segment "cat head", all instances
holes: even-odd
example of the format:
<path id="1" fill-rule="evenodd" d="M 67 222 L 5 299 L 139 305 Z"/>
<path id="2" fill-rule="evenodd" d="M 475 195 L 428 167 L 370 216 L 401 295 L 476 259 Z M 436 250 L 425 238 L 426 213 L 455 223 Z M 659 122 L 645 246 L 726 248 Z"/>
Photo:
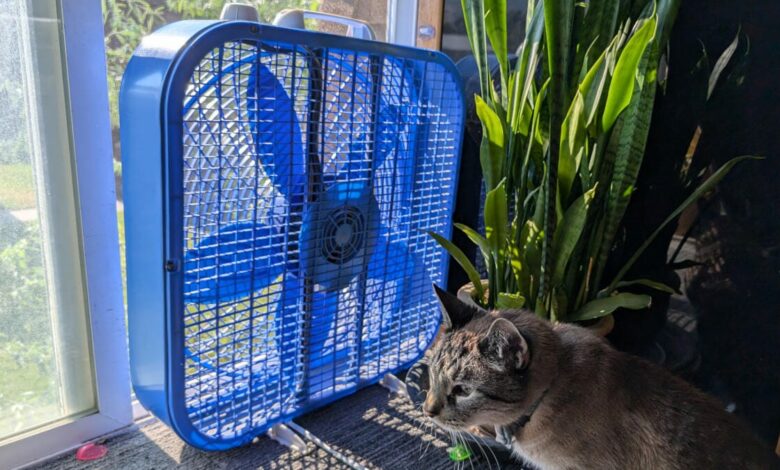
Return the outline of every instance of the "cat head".
<path id="1" fill-rule="evenodd" d="M 490 313 L 474 305 L 465 303 L 456 297 L 434 286 L 439 299 L 446 332 L 430 353 L 429 376 L 429 388 L 423 408 L 424 413 L 445 428 L 460 430 L 479 425 L 506 425 L 519 418 L 528 395 L 528 375 L 533 353 L 531 340 L 510 319 L 512 315 L 496 312 Z"/>

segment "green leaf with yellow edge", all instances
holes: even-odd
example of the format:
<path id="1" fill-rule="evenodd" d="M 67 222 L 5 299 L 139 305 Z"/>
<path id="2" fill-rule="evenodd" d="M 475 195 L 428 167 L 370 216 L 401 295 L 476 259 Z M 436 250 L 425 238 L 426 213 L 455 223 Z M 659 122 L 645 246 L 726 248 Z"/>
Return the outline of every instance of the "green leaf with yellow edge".
<path id="1" fill-rule="evenodd" d="M 652 17 L 644 23 L 631 37 L 619 57 L 610 84 L 602 120 L 602 129 L 606 131 L 612 127 L 620 114 L 628 105 L 633 95 L 639 62 L 655 33 L 656 25 L 656 18 Z"/>
<path id="2" fill-rule="evenodd" d="M 482 140 L 480 148 L 480 161 L 488 191 L 494 189 L 498 183 L 503 177 L 503 168 L 505 157 L 505 148 L 504 129 L 501 121 L 497 113 L 478 95 L 475 98 L 477 114 L 482 124 L 483 132 Z"/>
<path id="3" fill-rule="evenodd" d="M 484 0 L 484 6 L 485 10 L 484 23 L 486 32 L 494 53 L 499 63 L 502 88 L 502 99 L 507 100 L 508 96 L 506 92 L 508 70 L 507 31 L 507 4 L 506 0 Z"/>

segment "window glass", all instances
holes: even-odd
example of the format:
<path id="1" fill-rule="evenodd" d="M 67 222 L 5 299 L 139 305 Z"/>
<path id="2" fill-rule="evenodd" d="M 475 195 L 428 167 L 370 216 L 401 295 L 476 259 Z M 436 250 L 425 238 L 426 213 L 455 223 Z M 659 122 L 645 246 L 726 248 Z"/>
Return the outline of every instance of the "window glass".
<path id="1" fill-rule="evenodd" d="M 0 112 L 0 441 L 49 423 L 92 411 L 95 407 L 95 396 L 78 229 L 64 69 L 62 59 L 61 27 L 56 0 L 0 0 Z"/>

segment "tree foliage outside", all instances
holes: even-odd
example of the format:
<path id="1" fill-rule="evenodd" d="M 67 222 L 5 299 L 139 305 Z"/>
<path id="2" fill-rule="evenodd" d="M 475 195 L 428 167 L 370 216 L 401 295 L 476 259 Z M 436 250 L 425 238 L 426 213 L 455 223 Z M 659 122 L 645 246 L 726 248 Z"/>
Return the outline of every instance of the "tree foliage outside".
<path id="1" fill-rule="evenodd" d="M 118 130 L 118 94 L 122 76 L 127 63 L 136 47 L 144 36 L 165 24 L 182 19 L 218 19 L 223 7 L 230 0 L 102 0 L 103 8 L 110 105 L 112 118 L 112 126 Z M 276 14 L 284 8 L 301 8 L 316 10 L 319 2 L 312 0 L 252 0 L 246 2 L 256 7 L 261 22 L 271 22 Z"/>

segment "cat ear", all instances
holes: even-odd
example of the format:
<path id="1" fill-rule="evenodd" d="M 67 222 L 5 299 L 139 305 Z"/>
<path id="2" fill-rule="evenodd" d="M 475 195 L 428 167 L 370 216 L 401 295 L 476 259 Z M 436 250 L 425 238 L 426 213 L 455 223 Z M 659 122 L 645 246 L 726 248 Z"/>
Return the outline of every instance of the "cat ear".
<path id="1" fill-rule="evenodd" d="M 487 359 L 491 367 L 501 371 L 510 370 L 521 370 L 526 368 L 530 360 L 530 353 L 528 344 L 515 325 L 505 318 L 497 318 L 491 325 L 486 335 L 480 341 L 478 347 L 481 354 Z"/>
<path id="2" fill-rule="evenodd" d="M 433 284 L 434 289 L 439 301 L 442 313 L 443 321 L 447 330 L 455 330 L 461 328 L 478 316 L 482 315 L 484 311 L 475 306 L 467 304 L 448 292 Z"/>

